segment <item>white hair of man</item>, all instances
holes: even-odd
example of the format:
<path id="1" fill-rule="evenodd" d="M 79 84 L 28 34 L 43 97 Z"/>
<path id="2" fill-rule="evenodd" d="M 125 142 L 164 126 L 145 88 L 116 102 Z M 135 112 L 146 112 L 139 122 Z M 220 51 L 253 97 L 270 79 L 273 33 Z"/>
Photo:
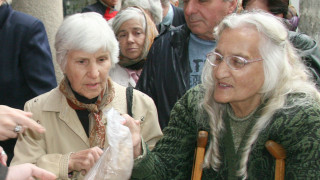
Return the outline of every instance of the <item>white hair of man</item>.
<path id="1" fill-rule="evenodd" d="M 64 72 L 67 60 L 67 53 L 71 50 L 81 50 L 89 53 L 93 53 L 101 49 L 110 53 L 110 57 L 112 62 L 112 67 L 118 62 L 119 50 L 119 45 L 113 31 L 104 18 L 100 14 L 93 12 L 89 12 L 85 13 L 79 13 L 72 15 L 68 17 L 64 20 L 59 28 L 55 39 L 56 59 L 62 71 Z"/>
<path id="2" fill-rule="evenodd" d="M 250 27 L 258 31 L 261 36 L 260 38 L 259 51 L 263 59 L 264 73 L 265 80 L 260 92 L 262 95 L 261 103 L 266 103 L 266 107 L 257 121 L 250 133 L 250 137 L 245 145 L 244 150 L 241 156 L 240 165 L 238 172 L 238 177 L 247 178 L 247 163 L 252 146 L 258 138 L 259 134 L 269 123 L 277 110 L 289 108 L 295 105 L 306 105 L 304 100 L 297 101 L 290 105 L 285 103 L 289 93 L 301 93 L 305 94 L 305 98 L 313 97 L 319 104 L 320 100 L 320 96 L 314 84 L 311 80 L 311 75 L 296 53 L 288 38 L 288 32 L 284 24 L 274 16 L 263 12 L 250 12 L 241 14 L 232 14 L 226 17 L 215 29 L 215 38 L 219 41 L 219 37 L 225 29 L 233 29 L 245 26 Z M 204 99 L 201 106 L 206 110 L 209 115 L 210 119 L 211 136 L 213 137 L 210 141 L 210 145 L 206 154 L 204 164 L 207 168 L 211 166 L 217 172 L 221 164 L 219 148 L 219 141 L 221 133 L 225 127 L 222 116 L 226 109 L 227 104 L 223 104 L 215 102 L 213 97 L 215 84 L 213 76 L 213 68 L 206 62 L 202 75 L 202 81 L 206 90 Z"/>
<path id="3" fill-rule="evenodd" d="M 155 24 L 158 24 L 162 22 L 163 12 L 162 13 L 162 8 L 160 0 L 122 0 L 121 9 L 124 9 L 131 6 L 136 6 L 140 7 L 149 13 L 150 13 Z"/>

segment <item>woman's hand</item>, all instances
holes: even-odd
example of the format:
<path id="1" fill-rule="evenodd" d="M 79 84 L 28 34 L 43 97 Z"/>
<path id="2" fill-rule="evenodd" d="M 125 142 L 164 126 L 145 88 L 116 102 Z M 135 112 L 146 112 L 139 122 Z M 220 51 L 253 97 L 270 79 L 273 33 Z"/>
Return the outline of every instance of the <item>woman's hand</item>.
<path id="1" fill-rule="evenodd" d="M 125 119 L 124 125 L 128 127 L 130 130 L 132 137 L 133 148 L 134 154 L 134 158 L 136 158 L 140 155 L 142 154 L 141 138 L 140 129 L 140 121 L 134 119 L 127 114 L 123 114 L 125 115 L 122 115 Z"/>
<path id="2" fill-rule="evenodd" d="M 27 128 L 29 128 L 40 133 L 46 132 L 45 131 L 45 129 L 39 124 L 30 118 L 32 115 L 32 113 L 23 111 L 21 110 L 8 107 L 9 106 L 0 105 L 0 141 L 5 140 L 11 138 L 16 138 L 18 134 L 18 132 L 13 131 L 17 125 L 19 125 L 23 128 L 19 132 L 19 133 L 24 133 L 22 132 Z"/>
<path id="3" fill-rule="evenodd" d="M 18 180 L 16 179 L 23 180 L 32 179 L 36 178 L 42 180 L 53 180 L 57 178 L 54 174 L 50 172 L 45 170 L 38 167 L 33 164 L 28 163 L 24 163 L 26 164 L 23 164 L 12 166 L 9 167 L 8 172 L 6 179 L 7 180 Z"/>
<path id="4" fill-rule="evenodd" d="M 103 151 L 101 148 L 97 147 L 93 147 L 93 148 L 88 149 L 76 152 L 77 153 L 73 153 L 70 155 L 69 162 L 68 166 L 69 172 L 76 171 L 82 172 L 80 173 L 83 175 L 85 175 L 93 166 L 96 163 L 103 153 Z"/>

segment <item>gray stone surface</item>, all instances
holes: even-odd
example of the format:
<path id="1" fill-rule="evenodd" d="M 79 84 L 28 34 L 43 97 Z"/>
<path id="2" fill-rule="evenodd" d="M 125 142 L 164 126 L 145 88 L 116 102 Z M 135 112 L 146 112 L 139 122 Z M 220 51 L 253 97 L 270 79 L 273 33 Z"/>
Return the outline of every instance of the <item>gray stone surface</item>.
<path id="1" fill-rule="evenodd" d="M 320 44 L 320 0 L 300 0 L 300 4 L 299 2 L 300 8 L 300 17 L 299 28 L 300 32 L 302 32 L 312 37 Z"/>

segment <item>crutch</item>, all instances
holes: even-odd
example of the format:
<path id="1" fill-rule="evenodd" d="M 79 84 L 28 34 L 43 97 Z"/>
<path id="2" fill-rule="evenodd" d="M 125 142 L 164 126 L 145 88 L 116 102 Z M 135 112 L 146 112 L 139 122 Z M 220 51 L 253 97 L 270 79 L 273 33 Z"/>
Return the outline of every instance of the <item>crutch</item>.
<path id="1" fill-rule="evenodd" d="M 208 132 L 204 131 L 199 131 L 197 141 L 197 146 L 195 151 L 193 167 L 192 171 L 192 175 L 191 180 L 200 180 L 202 176 L 202 166 L 204 158 L 205 152 L 205 148 L 207 144 L 208 136 Z"/>
<path id="2" fill-rule="evenodd" d="M 285 164 L 286 152 L 284 148 L 279 144 L 275 142 L 272 140 L 268 140 L 265 144 L 265 146 L 271 155 L 276 159 L 275 174 L 275 180 L 284 180 L 285 172 Z"/>

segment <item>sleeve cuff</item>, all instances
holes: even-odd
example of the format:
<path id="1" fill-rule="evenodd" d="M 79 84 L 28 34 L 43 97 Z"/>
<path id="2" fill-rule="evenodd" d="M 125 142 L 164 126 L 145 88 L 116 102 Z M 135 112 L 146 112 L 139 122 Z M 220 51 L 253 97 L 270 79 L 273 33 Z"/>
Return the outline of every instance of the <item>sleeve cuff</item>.
<path id="1" fill-rule="evenodd" d="M 62 156 L 60 162 L 60 177 L 58 178 L 65 179 L 69 179 L 68 172 L 68 166 L 70 155 L 74 152 L 70 152 L 70 153 L 63 155 Z"/>

